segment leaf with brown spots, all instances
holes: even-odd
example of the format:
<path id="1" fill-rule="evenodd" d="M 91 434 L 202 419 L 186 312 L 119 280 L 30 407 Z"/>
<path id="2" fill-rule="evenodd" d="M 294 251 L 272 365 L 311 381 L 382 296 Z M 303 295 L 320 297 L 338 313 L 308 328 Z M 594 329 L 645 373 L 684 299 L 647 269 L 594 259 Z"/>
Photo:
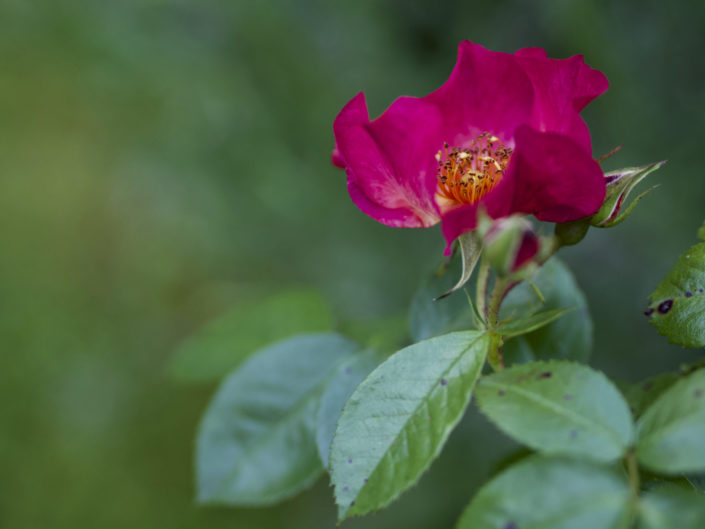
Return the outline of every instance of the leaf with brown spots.
<path id="1" fill-rule="evenodd" d="M 657 327 L 659 333 L 668 337 L 671 343 L 693 348 L 705 346 L 705 243 L 698 243 L 682 255 L 664 279 L 650 296 L 650 304 L 645 313 L 650 317 L 650 322 Z"/>
<path id="2" fill-rule="evenodd" d="M 520 442 L 543 453 L 577 456 L 607 462 L 621 457 L 632 442 L 633 426 L 629 408 L 618 390 L 603 374 L 581 365 L 563 361 L 536 362 L 515 366 L 482 378 L 476 390 L 477 402 L 481 411 L 505 433 Z"/>

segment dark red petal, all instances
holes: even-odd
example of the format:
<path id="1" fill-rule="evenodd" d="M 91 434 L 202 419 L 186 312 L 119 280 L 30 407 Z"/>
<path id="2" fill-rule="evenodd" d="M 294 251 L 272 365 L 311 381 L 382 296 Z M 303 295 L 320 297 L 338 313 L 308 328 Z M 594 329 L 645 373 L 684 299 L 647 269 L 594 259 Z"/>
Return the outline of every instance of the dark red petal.
<path id="1" fill-rule="evenodd" d="M 364 94 L 359 94 L 343 108 L 334 123 L 334 132 L 339 153 L 345 163 L 352 199 L 364 212 L 383 223 L 395 226 L 412 227 L 425 227 L 436 223 L 439 218 L 433 196 L 436 184 L 434 149 L 438 148 L 440 119 L 437 107 L 415 98 L 400 98 L 378 119 L 370 124 Z"/>
<path id="2" fill-rule="evenodd" d="M 602 169 L 583 148 L 570 138 L 556 133 L 541 133 L 527 126 L 520 126 L 515 134 L 516 147 L 504 178 L 483 200 L 491 216 L 495 218 L 517 212 L 534 214 L 539 220 L 554 222 L 566 222 L 594 214 L 603 203 L 606 188 Z"/>
<path id="3" fill-rule="evenodd" d="M 543 132 L 557 132 L 571 137 L 587 150 L 591 151 L 590 134 L 579 113 L 588 103 L 608 89 L 608 81 L 603 74 L 585 64 L 582 56 L 578 55 L 563 60 L 546 58 L 544 51 L 534 48 L 518 50 L 515 55 L 517 60 L 531 80 L 535 93 L 534 106 L 530 119 L 525 123 Z"/>
<path id="4" fill-rule="evenodd" d="M 530 230 L 526 230 L 524 233 L 512 267 L 512 272 L 516 271 L 533 258 L 538 253 L 539 247 L 539 240 L 535 233 Z"/>
<path id="5" fill-rule="evenodd" d="M 477 214 L 478 204 L 467 204 L 451 210 L 444 215 L 441 220 L 441 229 L 447 244 L 444 254 L 449 255 L 453 241 L 459 236 L 476 228 L 477 224 Z"/>
<path id="6" fill-rule="evenodd" d="M 490 132 L 500 137 L 505 142 L 510 141 L 517 126 L 530 118 L 533 102 L 533 89 L 531 81 L 513 55 L 505 53 L 490 51 L 479 45 L 466 41 L 460 43 L 458 50 L 458 59 L 454 69 L 449 78 L 443 86 L 424 99 L 438 105 L 444 118 L 445 128 L 445 140 L 452 145 L 460 146 L 485 131 Z"/>
<path id="7" fill-rule="evenodd" d="M 523 48 L 516 51 L 514 55 L 518 57 L 545 58 L 547 57 L 547 52 L 542 48 L 536 47 L 526 47 L 528 48 Z"/>
<path id="8" fill-rule="evenodd" d="M 337 145 L 336 145 L 333 150 L 331 154 L 331 162 L 334 166 L 345 169 L 345 163 L 338 149 Z"/>

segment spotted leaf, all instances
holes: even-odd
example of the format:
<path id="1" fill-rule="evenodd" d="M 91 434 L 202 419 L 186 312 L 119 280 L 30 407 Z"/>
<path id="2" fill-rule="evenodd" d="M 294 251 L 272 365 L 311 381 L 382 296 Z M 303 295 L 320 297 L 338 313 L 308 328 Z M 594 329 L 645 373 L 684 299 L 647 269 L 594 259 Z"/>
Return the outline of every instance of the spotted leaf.
<path id="1" fill-rule="evenodd" d="M 699 243 L 680 256 L 677 262 L 664 279 L 650 296 L 650 304 L 645 313 L 651 318 L 650 322 L 657 327 L 659 333 L 668 337 L 670 343 L 696 348 L 705 346 L 705 243 Z"/>
<path id="2" fill-rule="evenodd" d="M 515 366 L 480 379 L 476 390 L 477 400 L 480 410 L 503 431 L 518 441 L 544 453 L 577 456 L 605 462 L 612 461 L 622 456 L 632 441 L 633 435 L 633 424 L 628 406 L 616 388 L 604 375 L 585 366 L 563 361 L 536 362 Z"/>

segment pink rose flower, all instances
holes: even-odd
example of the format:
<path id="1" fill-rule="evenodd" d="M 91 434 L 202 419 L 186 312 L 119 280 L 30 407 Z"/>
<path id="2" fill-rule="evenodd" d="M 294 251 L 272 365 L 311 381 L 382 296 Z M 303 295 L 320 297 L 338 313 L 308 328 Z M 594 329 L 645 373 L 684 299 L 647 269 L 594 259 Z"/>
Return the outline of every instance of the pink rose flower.
<path id="1" fill-rule="evenodd" d="M 377 119 L 370 121 L 363 92 L 358 94 L 340 111 L 333 124 L 336 145 L 331 162 L 346 170 L 349 193 L 354 203 L 365 213 L 381 223 L 395 227 L 428 227 L 440 222 L 448 247 L 460 235 L 476 228 L 478 207 L 483 207 L 492 219 L 515 214 L 533 214 L 538 220 L 561 223 L 594 214 L 602 205 L 605 195 L 605 180 L 601 168 L 593 158 L 589 131 L 579 112 L 592 100 L 607 90 L 608 82 L 602 73 L 587 66 L 580 55 L 563 60 L 549 59 L 543 49 L 527 48 L 512 54 L 490 51 L 479 45 L 466 41 L 459 44 L 457 63 L 448 80 L 439 89 L 424 97 L 400 97 Z"/>

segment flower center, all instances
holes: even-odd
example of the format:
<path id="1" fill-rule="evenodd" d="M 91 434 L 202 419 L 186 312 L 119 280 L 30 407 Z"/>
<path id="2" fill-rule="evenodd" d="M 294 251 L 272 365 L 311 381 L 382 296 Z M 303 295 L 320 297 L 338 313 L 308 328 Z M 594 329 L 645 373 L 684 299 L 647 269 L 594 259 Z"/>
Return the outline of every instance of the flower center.
<path id="1" fill-rule="evenodd" d="M 445 143 L 442 151 L 438 151 L 436 158 L 439 164 L 437 196 L 442 202 L 451 201 L 461 204 L 475 204 L 501 180 L 512 153 L 512 149 L 505 147 L 499 139 L 488 132 L 484 132 L 474 140 L 468 148 L 462 149 L 455 147 L 451 148 Z"/>

